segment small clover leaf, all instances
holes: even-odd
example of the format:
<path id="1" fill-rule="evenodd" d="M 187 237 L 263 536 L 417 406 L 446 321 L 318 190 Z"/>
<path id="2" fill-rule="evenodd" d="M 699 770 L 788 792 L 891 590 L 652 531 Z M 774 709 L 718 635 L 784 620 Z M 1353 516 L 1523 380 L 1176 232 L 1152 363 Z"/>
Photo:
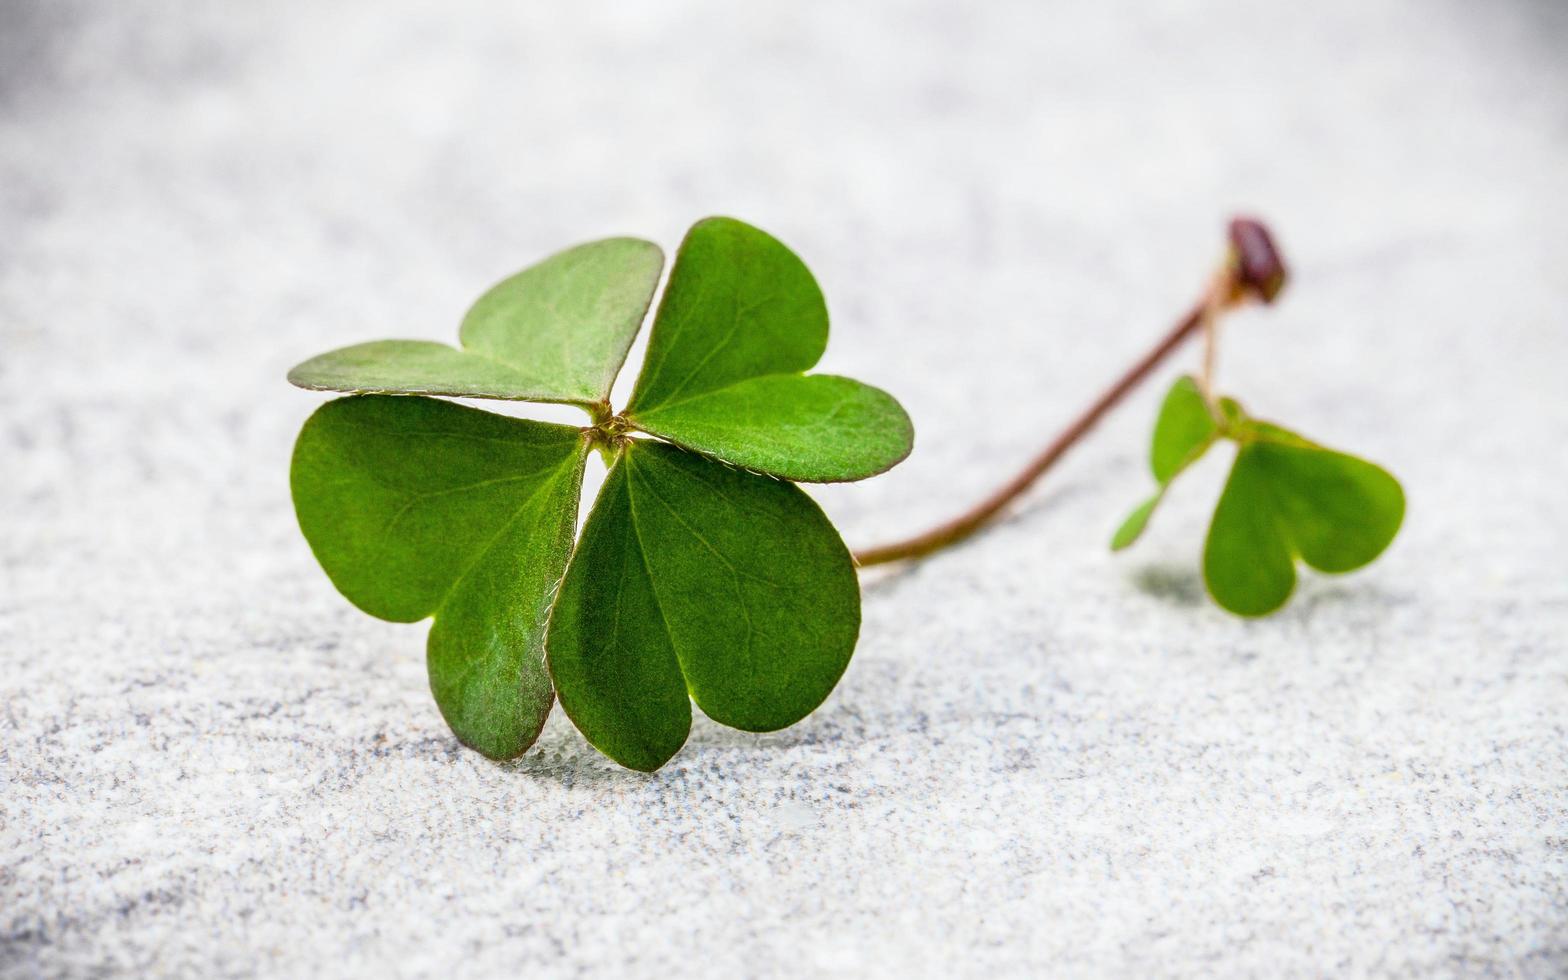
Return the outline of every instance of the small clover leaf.
<path id="1" fill-rule="evenodd" d="M 1113 536 L 1112 550 L 1121 550 L 1131 545 L 1140 536 L 1171 483 L 1180 472 L 1201 458 L 1219 437 L 1219 425 L 1194 380 L 1184 376 L 1175 383 L 1167 394 L 1157 418 L 1150 454 L 1150 466 L 1158 485 L 1157 491 L 1130 514 Z"/>
<path id="2" fill-rule="evenodd" d="M 1392 474 L 1370 462 L 1326 448 L 1277 425 L 1250 418 L 1233 399 L 1220 400 L 1217 413 L 1210 411 L 1195 381 L 1184 376 L 1171 388 L 1157 421 L 1151 458 L 1160 489 L 1126 520 L 1113 538 L 1113 550 L 1128 546 L 1140 534 L 1171 481 L 1221 437 L 1235 441 L 1239 448 L 1212 520 L 1202 562 L 1207 589 L 1219 605 L 1238 615 L 1262 617 L 1282 607 L 1295 587 L 1297 559 L 1320 572 L 1345 573 L 1371 563 L 1393 541 L 1402 521 L 1405 503 L 1402 488 Z"/>
<path id="3" fill-rule="evenodd" d="M 377 617 L 405 623 L 435 616 L 426 649 L 432 689 L 445 719 L 462 742 L 498 760 L 522 754 L 536 738 L 558 692 L 569 717 L 595 746 L 628 767 L 655 770 L 684 744 L 692 700 L 719 723 L 750 731 L 773 731 L 802 719 L 826 698 L 847 666 L 859 631 L 859 591 L 852 559 L 832 525 L 801 489 L 775 478 L 850 481 L 885 470 L 909 454 L 913 428 L 890 395 L 843 377 L 802 375 L 824 352 L 828 323 L 821 294 L 805 265 L 773 237 L 736 220 L 716 218 L 696 224 L 683 243 L 653 329 L 649 354 L 626 414 L 612 415 L 605 401 L 655 290 L 663 258 L 656 246 L 633 239 L 611 239 L 570 249 L 499 284 L 473 305 L 461 327 L 462 350 L 423 341 L 380 341 L 331 352 L 296 366 L 289 379 L 302 387 L 357 393 L 324 405 L 306 423 L 296 444 L 290 479 L 301 530 L 331 580 L 356 606 Z M 592 412 L 594 424 L 582 429 L 502 417 L 419 394 L 576 403 Z M 610 454 L 612 467 L 574 551 L 573 535 L 586 452 L 594 445 Z"/>
<path id="4" fill-rule="evenodd" d="M 1209 592 L 1221 606 L 1240 615 L 1259 616 L 1274 612 L 1286 602 L 1295 585 L 1294 559 L 1324 573 L 1345 573 L 1370 563 L 1393 541 L 1402 521 L 1405 503 L 1402 488 L 1392 474 L 1368 461 L 1313 445 L 1297 435 L 1272 427 L 1245 432 L 1224 491 L 1216 508 L 1204 551 L 1204 572 Z M 1275 439 L 1269 429 L 1286 437 Z"/>

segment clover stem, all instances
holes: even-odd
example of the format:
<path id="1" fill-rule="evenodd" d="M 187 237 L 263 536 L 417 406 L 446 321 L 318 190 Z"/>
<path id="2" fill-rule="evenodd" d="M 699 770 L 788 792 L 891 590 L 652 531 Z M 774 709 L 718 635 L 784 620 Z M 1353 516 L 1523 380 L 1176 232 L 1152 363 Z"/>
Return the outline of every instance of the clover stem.
<path id="1" fill-rule="evenodd" d="M 1228 260 L 1224 267 L 1219 271 L 1201 303 L 1201 329 L 1203 336 L 1203 350 L 1200 372 L 1197 381 L 1199 391 L 1210 414 L 1219 425 L 1224 426 L 1226 422 L 1215 392 L 1214 381 L 1216 370 L 1219 323 L 1220 314 L 1235 301 L 1235 264 Z"/>
<path id="2" fill-rule="evenodd" d="M 1254 219 L 1238 218 L 1230 222 L 1227 256 L 1198 303 L 1162 338 L 1034 457 L 1017 475 L 966 512 L 923 533 L 895 543 L 865 549 L 853 554 L 857 565 L 868 566 L 922 557 L 969 538 L 1002 512 L 1016 498 L 1027 490 L 1161 363 L 1196 332 L 1203 330 L 1206 342 L 1200 387 L 1211 411 L 1219 412 L 1211 388 L 1218 317 L 1225 311 L 1254 298 L 1271 303 L 1285 282 L 1285 269 L 1266 226 Z"/>
<path id="3" fill-rule="evenodd" d="M 591 446 L 599 451 L 607 466 L 613 465 L 615 459 L 628 439 L 629 425 L 621 415 L 595 413 L 596 423 L 580 430 Z"/>

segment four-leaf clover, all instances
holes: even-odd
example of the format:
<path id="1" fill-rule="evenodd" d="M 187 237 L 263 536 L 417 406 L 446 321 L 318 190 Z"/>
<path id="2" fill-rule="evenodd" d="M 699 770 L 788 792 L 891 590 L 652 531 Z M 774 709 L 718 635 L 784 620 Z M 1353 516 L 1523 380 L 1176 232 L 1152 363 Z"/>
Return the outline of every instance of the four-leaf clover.
<path id="1" fill-rule="evenodd" d="M 1250 418 L 1236 401 L 1224 397 L 1211 404 L 1191 377 L 1182 377 L 1169 391 L 1157 419 L 1149 461 L 1159 489 L 1124 521 L 1113 537 L 1112 548 L 1119 551 L 1138 539 L 1172 481 L 1221 438 L 1233 440 L 1239 448 L 1213 517 L 1204 550 L 1203 569 L 1207 589 L 1220 606 L 1242 616 L 1262 616 L 1281 608 L 1295 587 L 1297 559 L 1322 572 L 1341 573 L 1360 568 L 1375 559 L 1397 535 L 1406 506 L 1400 483 L 1386 470 L 1362 459 L 1322 447 L 1274 424 Z"/>
<path id="2" fill-rule="evenodd" d="M 566 250 L 500 283 L 475 302 L 460 326 L 461 349 L 424 341 L 377 341 L 330 352 L 298 365 L 288 377 L 303 388 L 355 393 L 322 406 L 300 431 L 290 475 L 300 527 L 330 579 L 351 602 L 374 616 L 403 623 L 434 617 L 426 649 L 430 682 L 438 707 L 460 741 L 495 759 L 514 758 L 533 744 L 556 698 L 590 743 L 626 767 L 652 771 L 669 759 L 688 737 L 692 702 L 721 724 L 749 731 L 779 730 L 805 717 L 827 697 L 850 661 L 860 622 L 859 588 L 851 555 L 819 507 L 792 482 L 857 481 L 889 469 L 909 454 L 914 434 L 907 415 L 889 394 L 848 378 L 807 374 L 825 351 L 829 322 L 822 295 L 805 264 L 774 238 L 733 218 L 709 218 L 692 227 L 681 246 L 653 324 L 646 358 L 626 409 L 612 413 L 608 393 L 650 305 L 664 261 L 657 245 L 636 239 L 608 239 Z M 566 403 L 588 410 L 592 424 L 579 428 L 490 414 L 430 395 Z M 583 465 L 594 447 L 606 454 L 610 470 L 574 546 Z"/>

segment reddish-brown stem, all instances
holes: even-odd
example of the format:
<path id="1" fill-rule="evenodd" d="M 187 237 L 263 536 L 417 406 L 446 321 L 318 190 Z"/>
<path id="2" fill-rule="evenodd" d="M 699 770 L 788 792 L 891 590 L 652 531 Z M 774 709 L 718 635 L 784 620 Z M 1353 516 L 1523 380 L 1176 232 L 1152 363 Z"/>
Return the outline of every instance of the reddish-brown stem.
<path id="1" fill-rule="evenodd" d="M 921 557 L 963 540 L 978 531 L 1035 482 L 1166 358 L 1223 309 L 1239 298 L 1236 277 L 1222 270 L 1202 299 L 1150 350 L 1146 353 L 1014 477 L 970 510 L 923 533 L 905 540 L 860 551 L 853 556 L 859 565 L 867 566 Z M 1234 263 L 1226 262 L 1225 271 L 1234 268 Z"/>
<path id="2" fill-rule="evenodd" d="M 1256 218 L 1239 216 L 1228 225 L 1228 247 L 1223 264 L 1194 308 L 1015 476 L 972 509 L 924 533 L 902 541 L 860 551 L 853 556 L 859 565 L 866 566 L 922 557 L 963 540 L 978 531 L 1035 482 L 1182 343 L 1201 330 L 1207 335 L 1202 378 L 1205 400 L 1215 410 L 1211 387 L 1214 360 L 1216 320 L 1225 310 L 1253 299 L 1271 304 L 1287 282 L 1287 270 L 1269 228 Z"/>

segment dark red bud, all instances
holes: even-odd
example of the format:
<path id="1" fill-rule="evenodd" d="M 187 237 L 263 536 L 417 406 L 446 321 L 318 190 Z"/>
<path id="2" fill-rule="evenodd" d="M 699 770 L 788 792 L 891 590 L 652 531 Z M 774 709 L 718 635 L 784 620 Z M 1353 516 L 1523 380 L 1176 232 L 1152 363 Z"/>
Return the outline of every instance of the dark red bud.
<path id="1" fill-rule="evenodd" d="M 1271 303 L 1285 285 L 1287 277 L 1286 268 L 1267 227 L 1259 220 L 1239 216 L 1229 223 L 1229 237 L 1237 265 L 1239 286 L 1252 291 L 1266 303 Z"/>

